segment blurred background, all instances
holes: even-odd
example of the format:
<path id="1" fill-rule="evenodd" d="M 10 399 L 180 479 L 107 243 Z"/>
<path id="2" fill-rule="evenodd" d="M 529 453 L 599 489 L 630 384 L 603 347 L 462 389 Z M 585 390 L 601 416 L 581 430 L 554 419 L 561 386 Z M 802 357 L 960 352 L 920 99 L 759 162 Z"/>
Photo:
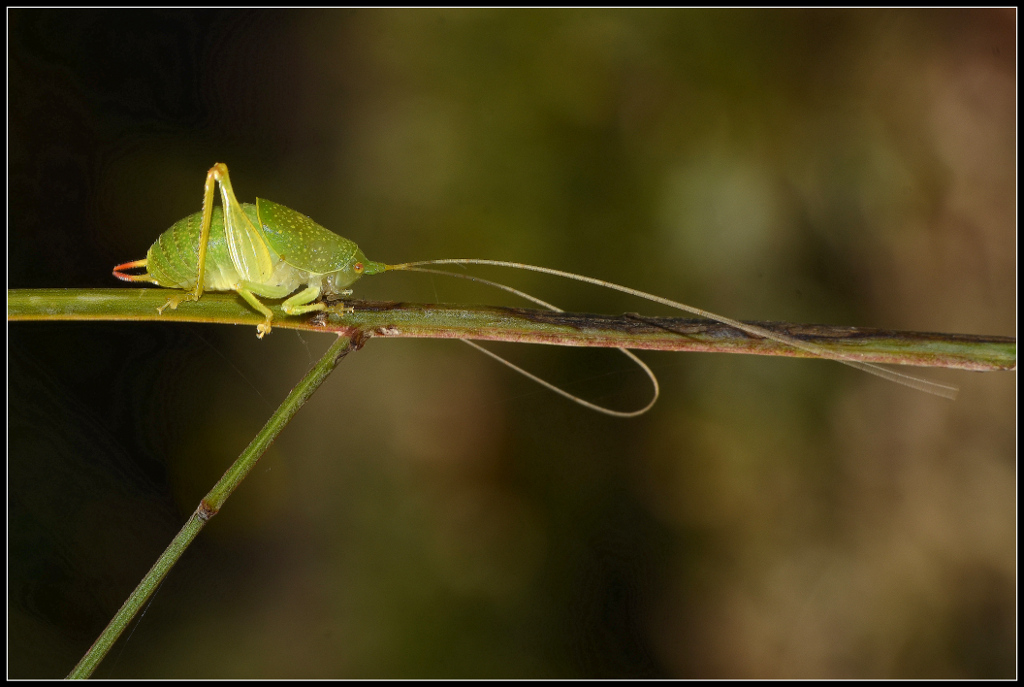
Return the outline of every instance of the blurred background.
<path id="1" fill-rule="evenodd" d="M 118 288 L 111 266 L 142 257 L 160 232 L 201 206 L 203 177 L 213 162 L 227 162 L 240 201 L 262 196 L 302 211 L 386 263 L 459 256 L 523 261 L 608 279 L 738 318 L 998 335 L 1016 334 L 1016 12 L 1006 11 L 373 10 L 329 11 L 8 11 L 8 285 L 12 288 Z M 664 385 L 661 402 L 639 420 L 613 419 L 574 406 L 454 341 L 376 340 L 343 362 L 194 545 L 96 675 L 119 678 L 572 677 L 1013 677 L 1016 658 L 1016 374 L 924 371 L 921 376 L 962 386 L 953 404 L 829 362 L 701 354 L 642 353 Z M 261 342 L 252 327 L 60 322 L 8 326 L 8 676 L 60 678 L 71 669 L 197 504 L 330 340 L 280 329 Z M 642 375 L 615 353 L 506 345 L 497 352 L 589 399 L 627 410 L 644 404 L 648 388 Z M 358 297 L 519 305 L 504 295 L 430 276 L 391 274 L 358 282 Z M 574 311 L 670 313 L 654 305 L 537 275 L 476 270 Z"/>

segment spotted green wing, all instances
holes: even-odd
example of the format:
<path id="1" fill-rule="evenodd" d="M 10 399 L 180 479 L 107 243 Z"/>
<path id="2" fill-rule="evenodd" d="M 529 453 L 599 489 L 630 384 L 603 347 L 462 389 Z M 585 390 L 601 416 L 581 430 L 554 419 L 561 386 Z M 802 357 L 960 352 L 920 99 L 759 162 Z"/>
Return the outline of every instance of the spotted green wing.
<path id="1" fill-rule="evenodd" d="M 257 202 L 257 213 L 262 232 L 270 246 L 289 265 L 314 274 L 326 274 L 348 269 L 358 254 L 358 247 L 355 243 L 328 230 L 304 215 L 285 206 L 258 197 Z"/>

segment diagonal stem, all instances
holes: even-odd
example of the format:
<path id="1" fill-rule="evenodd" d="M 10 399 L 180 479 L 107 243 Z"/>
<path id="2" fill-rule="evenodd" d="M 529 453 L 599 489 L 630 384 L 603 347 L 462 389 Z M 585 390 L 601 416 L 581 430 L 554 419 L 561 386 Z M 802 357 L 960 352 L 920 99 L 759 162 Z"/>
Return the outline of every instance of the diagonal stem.
<path id="1" fill-rule="evenodd" d="M 132 593 L 108 625 L 68 676 L 69 680 L 89 678 L 128 625 L 149 599 L 173 566 L 206 524 L 220 509 L 230 495 L 253 468 L 266 450 L 295 414 L 350 351 L 360 347 L 362 338 L 341 335 L 288 395 L 257 435 L 200 503 L 196 510 Z"/>

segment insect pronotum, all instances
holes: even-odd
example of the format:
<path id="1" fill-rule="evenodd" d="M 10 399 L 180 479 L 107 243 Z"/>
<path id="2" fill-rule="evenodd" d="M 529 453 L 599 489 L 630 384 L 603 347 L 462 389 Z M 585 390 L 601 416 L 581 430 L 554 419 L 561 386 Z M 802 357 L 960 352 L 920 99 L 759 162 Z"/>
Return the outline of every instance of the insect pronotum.
<path id="1" fill-rule="evenodd" d="M 256 327 L 260 339 L 272 329 L 273 314 L 259 298 L 285 299 L 280 308 L 291 316 L 325 309 L 322 296 L 352 294 L 348 287 L 362 276 L 397 270 L 432 272 L 425 265 L 486 265 L 522 269 L 566 278 L 615 290 L 719 322 L 755 336 L 766 338 L 820 357 L 836 361 L 905 386 L 948 398 L 955 398 L 957 388 L 907 375 L 854 359 L 798 339 L 639 290 L 590 277 L 549 268 L 513 262 L 479 259 L 440 259 L 391 265 L 369 260 L 354 242 L 331 232 L 304 215 L 279 204 L 258 197 L 255 204 L 240 204 L 234 195 L 226 165 L 218 162 L 207 172 L 202 211 L 179 220 L 155 240 L 144 259 L 117 265 L 112 274 L 123 281 L 154 283 L 162 287 L 184 290 L 171 296 L 158 310 L 201 298 L 203 291 L 235 291 L 266 319 Z M 654 384 L 654 396 L 648 405 L 638 411 L 624 412 L 606 409 L 578 398 L 526 372 L 473 343 L 465 341 L 578 404 L 609 414 L 627 417 L 643 414 L 658 398 L 658 382 L 648 367 L 628 350 L 619 349 L 645 370 Z M 469 278 L 510 292 L 557 311 L 556 307 L 512 288 L 474 277 Z M 221 207 L 214 207 L 215 184 L 220 186 Z M 146 268 L 144 274 L 127 274 L 124 270 Z M 447 271 L 440 274 L 464 277 Z"/>

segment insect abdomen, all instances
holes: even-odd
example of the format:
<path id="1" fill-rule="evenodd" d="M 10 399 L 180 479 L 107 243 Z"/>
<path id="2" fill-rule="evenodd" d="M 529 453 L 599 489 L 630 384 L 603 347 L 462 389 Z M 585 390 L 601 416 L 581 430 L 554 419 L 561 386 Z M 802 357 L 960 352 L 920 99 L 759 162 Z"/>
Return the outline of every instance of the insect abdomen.
<path id="1" fill-rule="evenodd" d="M 197 280 L 199 244 L 202 215 L 200 211 L 181 219 L 160 235 L 147 254 L 147 270 L 159 286 L 191 290 Z M 203 289 L 217 291 L 232 290 L 240 279 L 231 261 L 224 232 L 222 209 L 218 206 L 213 208 L 204 275 Z M 255 205 L 243 204 L 243 211 L 255 222 Z"/>

